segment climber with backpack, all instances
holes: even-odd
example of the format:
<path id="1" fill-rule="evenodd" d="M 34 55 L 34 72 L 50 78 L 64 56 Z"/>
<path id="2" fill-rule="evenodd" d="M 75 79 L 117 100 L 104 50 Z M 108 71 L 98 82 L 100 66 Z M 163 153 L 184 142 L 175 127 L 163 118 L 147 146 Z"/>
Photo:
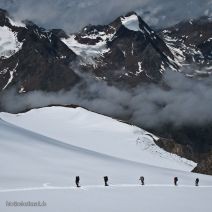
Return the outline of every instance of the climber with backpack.
<path id="1" fill-rule="evenodd" d="M 176 177 L 174 177 L 174 185 L 177 186 L 178 184 L 178 178 Z"/>
<path id="2" fill-rule="evenodd" d="M 144 185 L 144 177 L 142 176 L 138 179 L 141 181 L 141 185 Z"/>
<path id="3" fill-rule="evenodd" d="M 200 185 L 199 184 L 199 178 L 196 178 L 195 183 L 196 186 Z"/>
<path id="4" fill-rule="evenodd" d="M 79 185 L 80 177 L 78 176 L 76 176 L 75 181 L 77 187 L 81 187 Z"/>
<path id="5" fill-rule="evenodd" d="M 109 186 L 108 183 L 108 176 L 104 176 L 104 180 L 105 186 Z"/>

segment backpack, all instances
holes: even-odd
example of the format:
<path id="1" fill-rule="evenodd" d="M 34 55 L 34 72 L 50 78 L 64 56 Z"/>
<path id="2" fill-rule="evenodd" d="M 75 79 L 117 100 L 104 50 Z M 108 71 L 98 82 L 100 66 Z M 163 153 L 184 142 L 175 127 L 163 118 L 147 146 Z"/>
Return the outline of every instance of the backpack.
<path id="1" fill-rule="evenodd" d="M 106 176 L 104 176 L 104 181 L 108 182 L 106 181 L 108 181 L 108 177 Z"/>

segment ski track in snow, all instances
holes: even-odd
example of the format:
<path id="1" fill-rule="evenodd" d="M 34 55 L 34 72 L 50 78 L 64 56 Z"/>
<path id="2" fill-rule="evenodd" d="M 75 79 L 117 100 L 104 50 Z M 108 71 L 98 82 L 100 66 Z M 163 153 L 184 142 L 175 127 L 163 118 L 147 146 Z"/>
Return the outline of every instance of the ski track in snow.
<path id="1" fill-rule="evenodd" d="M 107 186 L 101 185 L 88 185 L 82 186 L 78 188 L 75 186 L 52 186 L 34 187 L 23 188 L 5 189 L 0 189 L 0 193 L 9 192 L 18 192 L 25 191 L 44 190 L 80 190 L 99 189 L 108 189 L 119 188 L 132 187 L 136 187 L 140 188 L 145 187 L 162 187 L 181 188 L 193 188 L 197 189 L 202 188 L 212 188 L 212 184 L 211 186 L 204 186 L 198 185 L 200 186 L 190 185 L 177 185 L 177 186 L 170 184 L 149 184 L 145 185 L 133 184 L 118 184 L 114 185 L 115 184 Z"/>

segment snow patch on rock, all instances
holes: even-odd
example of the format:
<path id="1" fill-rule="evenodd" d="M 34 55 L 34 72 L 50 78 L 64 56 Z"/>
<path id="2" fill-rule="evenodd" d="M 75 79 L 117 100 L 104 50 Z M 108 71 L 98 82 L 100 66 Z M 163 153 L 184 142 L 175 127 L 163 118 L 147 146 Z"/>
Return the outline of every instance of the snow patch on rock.
<path id="1" fill-rule="evenodd" d="M 95 66 L 95 59 L 101 57 L 110 50 L 106 45 L 107 39 L 108 39 L 113 35 L 107 35 L 101 36 L 102 40 L 93 45 L 85 44 L 83 44 L 78 41 L 77 40 L 75 35 L 71 35 L 68 39 L 61 39 L 75 54 L 81 57 L 83 63 L 88 64 Z M 90 39 L 95 39 L 96 37 L 97 36 L 92 37 L 91 35 L 92 38 Z"/>
<path id="2" fill-rule="evenodd" d="M 14 20 L 10 18 L 8 18 L 11 25 L 14 26 L 18 27 L 22 27 L 26 28 L 26 25 L 22 22 L 18 20 Z"/>
<path id="3" fill-rule="evenodd" d="M 2 26 L 4 27 L 0 27 L 0 58 L 8 58 L 20 50 L 22 46 L 22 43 L 18 41 L 17 37 L 17 33 L 12 31 L 11 29 L 6 26 Z"/>
<path id="4" fill-rule="evenodd" d="M 14 73 L 16 72 L 16 69 L 18 65 L 18 63 L 17 63 L 14 69 L 10 71 L 10 78 L 9 78 L 7 83 L 6 84 L 3 88 L 4 91 L 12 81 L 14 77 Z"/>
<path id="5" fill-rule="evenodd" d="M 138 75 L 144 71 L 143 69 L 142 71 L 142 62 L 138 62 L 138 70 L 137 70 L 135 75 L 137 76 Z"/>

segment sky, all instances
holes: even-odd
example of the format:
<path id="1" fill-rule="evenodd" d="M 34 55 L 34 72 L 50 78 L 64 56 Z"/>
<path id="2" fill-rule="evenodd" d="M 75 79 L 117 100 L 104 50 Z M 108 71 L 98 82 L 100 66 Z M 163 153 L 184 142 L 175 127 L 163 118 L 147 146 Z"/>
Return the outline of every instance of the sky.
<path id="1" fill-rule="evenodd" d="M 212 0 L 139 0 L 132 0 L 134 1 L 125 0 L 50 0 L 0 0 L 0 7 L 9 11 L 11 15 L 20 20 L 28 19 L 46 28 L 62 28 L 69 33 L 78 31 L 85 26 L 89 24 L 108 24 L 120 15 L 124 15 L 130 11 L 135 11 L 143 17 L 147 23 L 155 27 L 165 26 L 174 24 L 184 19 L 193 18 L 205 15 L 212 16 Z"/>

